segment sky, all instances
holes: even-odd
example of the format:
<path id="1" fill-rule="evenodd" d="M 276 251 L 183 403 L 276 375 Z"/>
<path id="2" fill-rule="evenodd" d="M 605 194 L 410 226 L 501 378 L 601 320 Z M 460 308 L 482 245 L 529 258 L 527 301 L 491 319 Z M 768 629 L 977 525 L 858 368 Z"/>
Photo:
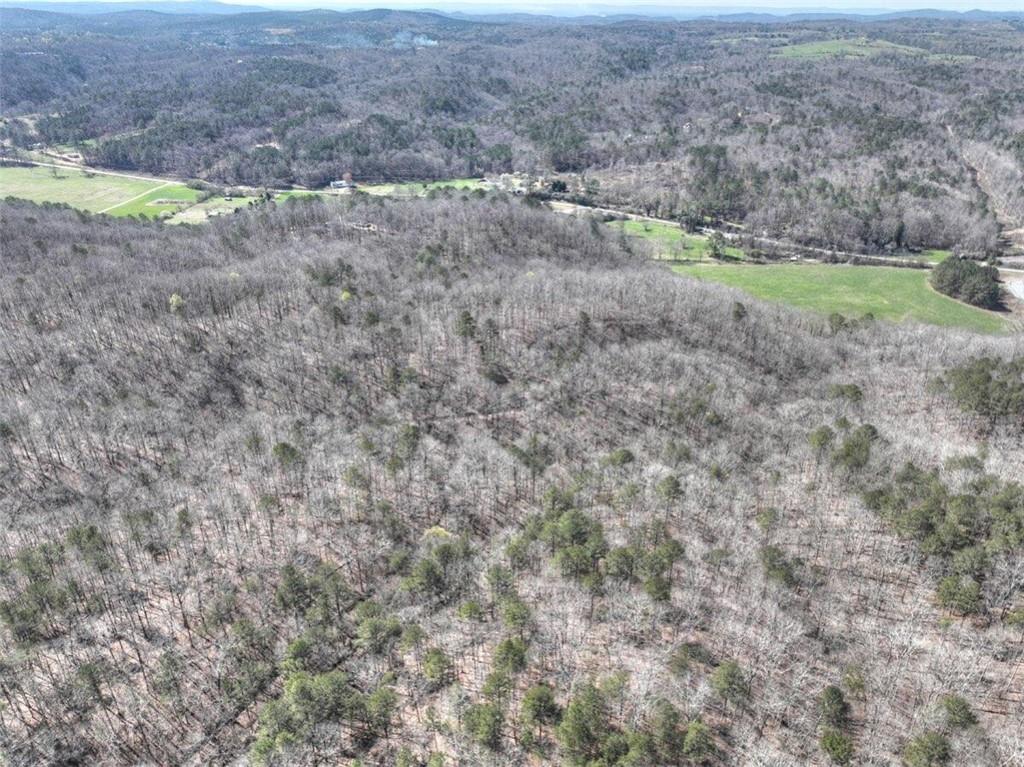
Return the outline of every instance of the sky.
<path id="1" fill-rule="evenodd" d="M 533 0 L 477 0 L 470 2 L 432 0 L 323 0 L 325 7 L 342 7 L 373 8 L 377 7 L 438 8 L 445 10 L 464 10 L 468 12 L 525 12 L 558 15 L 602 15 L 610 13 L 656 13 L 671 9 L 685 10 L 708 8 L 734 10 L 763 10 L 800 11 L 809 9 L 818 10 L 864 10 L 881 12 L 924 8 L 963 11 L 975 9 L 1008 11 L 1013 10 L 1024 10 L 1024 0 L 831 0 L 732 0 L 684 0 L 680 2 L 654 0 L 650 2 L 638 3 L 608 1 L 604 2 L 573 2 L 566 0 L 550 0 L 546 2 Z M 297 5 L 309 6 L 312 0 L 272 0 L 262 3 L 257 0 L 222 0 L 226 2 L 248 2 L 278 6 Z"/>
<path id="2" fill-rule="evenodd" d="M 976 9 L 995 11 L 1024 11 L 1024 0 L 731 0 L 647 0 L 642 3 L 631 3 L 627 0 L 596 2 L 584 2 L 568 0 L 220 0 L 218 2 L 286 8 L 396 8 L 433 9 L 474 13 L 493 13 L 522 12 L 556 15 L 605 15 L 623 13 L 642 13 L 661 15 L 706 9 L 719 13 L 750 11 L 798 12 L 807 11 L 835 11 L 878 12 L 912 10 L 922 8 L 961 11 Z M 63 2 L 73 2 L 77 0 L 59 0 Z"/>
<path id="3" fill-rule="evenodd" d="M 927 8 L 932 9 L 965 11 L 974 9 L 1007 11 L 1024 9 L 1024 0 L 831 0 L 732 0 L 683 0 L 677 3 L 670 0 L 657 0 L 641 3 L 607 1 L 603 2 L 572 2 L 568 0 L 550 0 L 546 2 L 534 0 L 475 0 L 471 2 L 432 0 L 323 0 L 325 6 L 336 7 L 375 8 L 380 7 L 464 9 L 478 12 L 485 10 L 502 13 L 511 11 L 520 12 L 579 15 L 630 12 L 636 13 L 663 12 L 667 9 L 686 10 L 708 8 L 722 9 L 791 10 L 800 11 L 805 9 L 828 10 L 867 10 L 879 12 Z M 311 0 L 268 0 L 262 3 L 257 0 L 221 0 L 227 2 L 285 5 L 309 5 Z"/>

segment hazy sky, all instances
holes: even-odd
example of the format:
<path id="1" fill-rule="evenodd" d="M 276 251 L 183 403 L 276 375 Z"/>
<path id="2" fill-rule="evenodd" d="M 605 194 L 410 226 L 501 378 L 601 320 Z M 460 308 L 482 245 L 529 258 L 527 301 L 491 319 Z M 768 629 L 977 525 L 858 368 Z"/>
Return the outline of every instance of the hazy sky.
<path id="1" fill-rule="evenodd" d="M 733 0 L 678 0 L 647 0 L 641 3 L 617 2 L 610 0 L 603 2 L 574 2 L 570 0 L 272 0 L 220 0 L 220 2 L 280 7 L 309 8 L 431 8 L 449 11 L 479 12 L 523 12 L 559 15 L 596 15 L 625 12 L 663 14 L 674 10 L 681 13 L 703 9 L 728 12 L 751 10 L 801 11 L 810 10 L 842 10 L 880 12 L 919 9 L 923 8 L 962 11 L 974 9 L 1006 11 L 1024 10 L 1024 0 Z M 62 2 L 73 2 L 77 0 L 58 0 Z M 7 4 L 14 4 L 13 0 L 7 0 Z"/>
<path id="2" fill-rule="evenodd" d="M 727 0 L 693 0 L 633 3 L 627 2 L 576 2 L 557 0 L 523 0 L 519 2 L 512 0 L 456 0 L 449 2 L 441 0 L 323 0 L 319 3 L 314 0 L 228 0 L 223 2 L 237 2 L 279 6 L 298 5 L 303 6 L 373 8 L 383 7 L 400 8 L 436 8 L 479 12 L 486 10 L 493 12 L 524 11 L 534 13 L 569 14 L 576 15 L 631 11 L 636 13 L 709 8 L 734 10 L 755 9 L 804 10 L 866 10 L 877 11 L 918 9 L 922 8 L 964 11 L 974 9 L 1010 11 L 1024 9 L 1024 0 L 832 0 L 742 0 L 731 2 Z"/>
<path id="3" fill-rule="evenodd" d="M 753 8 L 845 10 L 906 10 L 918 8 L 935 8 L 943 10 L 1020 10 L 1024 9 L 1024 0 L 833 0 L 742 0 L 730 2 L 726 0 L 685 0 L 679 2 L 651 0 L 640 3 L 606 1 L 602 2 L 574 2 L 558 0 L 523 0 L 519 3 L 514 0 L 455 0 L 451 2 L 439 0 L 326 0 L 324 6 L 367 8 L 469 8 L 480 9 L 487 8 L 497 11 L 522 10 L 534 13 L 598 13 L 631 9 L 635 12 L 651 12 L 667 9 L 727 8 L 732 9 Z M 310 5 L 310 0 L 266 0 L 273 5 L 301 4 Z M 233 2 L 253 2 L 260 5 L 259 0 L 233 0 Z"/>

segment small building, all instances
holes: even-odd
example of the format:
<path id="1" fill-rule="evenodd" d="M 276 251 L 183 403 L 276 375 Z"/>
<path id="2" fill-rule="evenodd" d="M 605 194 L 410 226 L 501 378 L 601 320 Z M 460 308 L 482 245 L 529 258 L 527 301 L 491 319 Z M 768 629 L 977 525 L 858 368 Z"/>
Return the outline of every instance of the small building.
<path id="1" fill-rule="evenodd" d="M 346 172 L 340 180 L 335 180 L 330 182 L 330 187 L 332 190 L 345 191 L 351 191 L 355 190 L 357 186 L 353 180 L 350 172 Z"/>

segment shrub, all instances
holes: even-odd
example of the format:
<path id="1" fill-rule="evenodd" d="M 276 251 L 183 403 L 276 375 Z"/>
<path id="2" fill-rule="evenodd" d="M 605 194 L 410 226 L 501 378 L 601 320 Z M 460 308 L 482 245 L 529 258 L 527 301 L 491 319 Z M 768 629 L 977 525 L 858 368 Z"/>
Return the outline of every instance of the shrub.
<path id="1" fill-rule="evenodd" d="M 475 319 L 469 311 L 464 310 L 459 315 L 456 321 L 456 334 L 461 338 L 470 339 L 475 337 L 477 332 L 477 327 Z"/>
<path id="2" fill-rule="evenodd" d="M 847 765 L 852 761 L 854 754 L 853 742 L 851 738 L 835 728 L 827 728 L 822 734 L 819 742 L 822 749 L 832 762 L 838 765 Z"/>
<path id="3" fill-rule="evenodd" d="M 492 750 L 498 750 L 501 744 L 502 730 L 504 719 L 504 713 L 498 705 L 493 703 L 483 703 L 470 706 L 464 717 L 464 722 L 467 733 L 475 742 Z"/>
<path id="4" fill-rule="evenodd" d="M 823 690 L 819 702 L 822 719 L 825 724 L 833 728 L 840 728 L 846 724 L 849 714 L 849 706 L 841 690 L 837 686 L 831 685 Z"/>
<path id="5" fill-rule="evenodd" d="M 578 693 L 570 700 L 558 729 L 557 736 L 565 755 L 572 765 L 584 765 L 600 756 L 605 737 L 609 729 L 604 696 L 594 685 L 588 683 L 582 686 Z"/>
<path id="6" fill-rule="evenodd" d="M 423 664 L 423 669 L 424 677 L 434 686 L 441 686 L 447 682 L 450 678 L 452 668 L 452 664 L 446 653 L 439 648 L 429 648 L 424 655 Z"/>
<path id="7" fill-rule="evenodd" d="M 942 767 L 949 763 L 950 753 L 950 745 L 948 739 L 939 732 L 930 731 L 917 736 L 906 745 L 903 752 L 903 759 L 907 767 Z"/>
<path id="8" fill-rule="evenodd" d="M 830 446 L 834 440 L 835 434 L 833 430 L 827 426 L 822 426 L 809 433 L 808 437 L 808 441 L 810 445 L 816 452 L 820 453 Z"/>
<path id="9" fill-rule="evenodd" d="M 930 282 L 936 290 L 949 296 L 973 305 L 993 310 L 1002 308 L 1002 291 L 998 279 L 998 270 L 993 267 L 980 265 L 972 261 L 956 258 L 949 258 L 937 265 L 932 271 Z"/>
<path id="10" fill-rule="evenodd" d="M 834 384 L 829 387 L 828 392 L 829 396 L 833 399 L 846 399 L 854 403 L 858 403 L 862 401 L 863 397 L 863 393 L 859 385 L 852 384 Z"/>
<path id="11" fill-rule="evenodd" d="M 511 597 L 502 601 L 501 606 L 501 617 L 503 622 L 507 628 L 521 632 L 525 631 L 530 624 L 532 619 L 532 614 L 530 609 L 522 600 L 517 597 Z"/>
<path id="12" fill-rule="evenodd" d="M 678 647 L 673 653 L 669 661 L 669 668 L 674 674 L 681 675 L 687 672 L 693 663 L 698 663 L 709 665 L 713 663 L 713 659 L 710 653 L 698 642 L 687 642 Z"/>
<path id="13" fill-rule="evenodd" d="M 528 689 L 523 698 L 521 709 L 523 721 L 529 725 L 539 725 L 555 723 L 560 719 L 561 710 L 554 698 L 554 691 L 548 684 L 538 684 Z"/>
<path id="14" fill-rule="evenodd" d="M 682 495 L 682 489 L 679 480 L 675 475 L 667 475 L 656 484 L 656 491 L 660 497 L 669 502 L 676 500 Z"/>
<path id="15" fill-rule="evenodd" d="M 302 462 L 302 456 L 299 450 L 291 444 L 287 442 L 278 442 L 273 446 L 272 451 L 273 456 L 282 468 L 287 468 L 298 464 Z"/>
<path id="16" fill-rule="evenodd" d="M 516 673 L 525 670 L 527 646 L 523 639 L 516 637 L 510 637 L 501 641 L 495 649 L 493 662 L 496 670 L 508 673 Z"/>
<path id="17" fill-rule="evenodd" d="M 872 443 L 877 439 L 877 431 L 871 424 L 865 424 L 854 430 L 844 441 L 842 445 L 833 452 L 832 459 L 833 463 L 851 471 L 860 469 L 866 466 L 870 459 Z"/>
<path id="18" fill-rule="evenodd" d="M 740 665 L 735 660 L 729 660 L 717 668 L 712 676 L 711 683 L 713 688 L 720 696 L 725 701 L 739 706 L 748 700 L 750 693 L 749 686 Z"/>
<path id="19" fill-rule="evenodd" d="M 1024 421 L 1024 357 L 1005 362 L 997 358 L 983 357 L 948 370 L 939 383 L 943 386 L 951 398 L 962 410 L 985 418 L 992 422 L 1006 418 L 1015 418 L 1019 421 Z"/>
<path id="20" fill-rule="evenodd" d="M 759 556 L 766 578 L 773 581 L 789 587 L 796 586 L 797 580 L 793 565 L 785 556 L 781 549 L 775 546 L 767 546 L 760 549 Z"/>
<path id="21" fill-rule="evenodd" d="M 663 575 L 658 574 L 647 579 L 644 583 L 644 591 L 653 601 L 660 602 L 666 602 L 670 600 L 671 596 L 671 581 Z"/>
<path id="22" fill-rule="evenodd" d="M 943 607 L 959 615 L 966 615 L 975 614 L 981 611 L 983 606 L 981 588 L 977 581 L 970 578 L 962 578 L 958 576 L 948 576 L 940 581 L 937 593 L 938 602 Z"/>
<path id="23" fill-rule="evenodd" d="M 460 619 L 471 621 L 482 621 L 484 617 L 484 612 L 483 608 L 477 600 L 469 600 L 460 605 L 457 612 Z"/>
<path id="24" fill-rule="evenodd" d="M 634 454 L 628 448 L 619 448 L 610 453 L 605 459 L 605 463 L 610 466 L 617 467 L 621 467 L 632 463 L 636 460 Z"/>
<path id="25" fill-rule="evenodd" d="M 965 729 L 976 724 L 978 721 L 969 704 L 964 698 L 956 695 L 949 695 L 944 698 L 942 702 L 942 706 L 945 711 L 947 724 L 950 728 L 957 729 Z"/>
<path id="26" fill-rule="evenodd" d="M 683 742 L 683 753 L 688 759 L 700 763 L 705 761 L 712 757 L 716 749 L 710 728 L 698 719 L 688 723 Z"/>
<path id="27" fill-rule="evenodd" d="M 684 747 L 685 734 L 680 729 L 681 717 L 677 709 L 669 701 L 661 700 L 656 703 L 650 727 L 652 736 L 654 749 L 659 757 L 659 761 L 664 764 L 671 764 Z"/>

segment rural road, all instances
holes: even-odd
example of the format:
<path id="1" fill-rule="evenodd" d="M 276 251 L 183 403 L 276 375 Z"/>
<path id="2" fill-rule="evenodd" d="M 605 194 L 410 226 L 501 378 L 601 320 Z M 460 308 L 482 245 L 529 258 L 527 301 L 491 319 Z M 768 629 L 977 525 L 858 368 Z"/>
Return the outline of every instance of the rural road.
<path id="1" fill-rule="evenodd" d="M 853 252 L 801 245 L 788 241 L 761 236 L 748 235 L 754 242 L 778 247 L 798 249 L 802 253 L 816 253 L 822 255 L 869 259 L 876 261 L 887 261 L 901 265 L 907 264 L 907 258 Z M 643 221 L 676 227 L 680 226 L 678 221 L 657 218 L 628 212 L 623 210 L 558 201 L 552 201 L 548 204 L 557 212 L 568 214 L 589 213 L 600 213 L 622 217 L 636 221 Z M 739 240 L 745 235 L 704 227 L 700 230 L 706 234 L 716 233 L 720 234 L 727 240 Z"/>
<path id="2" fill-rule="evenodd" d="M 0 161 L 14 162 L 41 167 L 53 168 L 65 170 L 76 170 L 92 174 L 125 178 L 152 182 L 156 185 L 165 186 L 173 184 L 187 184 L 188 179 L 165 176 L 160 177 L 100 169 L 95 167 L 69 162 L 44 162 L 0 155 Z M 281 193 L 299 191 L 312 194 L 333 194 L 327 190 L 287 189 L 266 188 L 266 192 Z M 255 194 L 264 188 L 258 189 L 241 185 L 229 185 L 233 189 L 239 189 Z M 133 200 L 129 200 L 117 204 L 122 205 Z"/>
<path id="3" fill-rule="evenodd" d="M 555 200 L 549 202 L 551 209 L 558 213 L 575 215 L 596 213 L 611 215 L 637 221 L 642 221 L 671 226 L 678 226 L 678 221 L 653 217 L 613 208 L 585 205 Z M 156 186 L 165 186 L 175 183 L 186 183 L 186 180 L 169 177 L 159 177 L 99 169 L 69 162 L 45 162 L 0 156 L 0 160 L 10 160 L 38 166 L 87 172 L 101 175 L 114 176 L 153 182 Z M 798 248 L 802 253 L 817 253 L 823 255 L 870 259 L 876 262 L 889 261 L 898 264 L 906 264 L 906 258 L 883 256 L 805 246 L 773 238 L 753 236 L 752 241 L 778 247 Z M 1024 301 L 1024 269 L 1000 268 L 1000 274 L 1008 291 L 1017 299 Z M 736 240 L 743 236 L 735 233 L 704 228 L 705 233 L 720 233 L 727 240 Z M 150 193 L 151 189 L 131 200 L 121 202 L 101 212 L 112 209 Z M 300 190 L 307 193 L 332 195 L 328 190 Z M 284 193 L 296 190 L 276 189 L 266 189 L 273 193 Z M 927 264 L 925 268 L 931 268 L 932 264 Z"/>
<path id="4" fill-rule="evenodd" d="M 1024 271 L 1020 272 L 1014 272 L 1012 277 L 1004 269 L 1004 280 L 1007 290 L 1019 300 L 1024 301 Z"/>

